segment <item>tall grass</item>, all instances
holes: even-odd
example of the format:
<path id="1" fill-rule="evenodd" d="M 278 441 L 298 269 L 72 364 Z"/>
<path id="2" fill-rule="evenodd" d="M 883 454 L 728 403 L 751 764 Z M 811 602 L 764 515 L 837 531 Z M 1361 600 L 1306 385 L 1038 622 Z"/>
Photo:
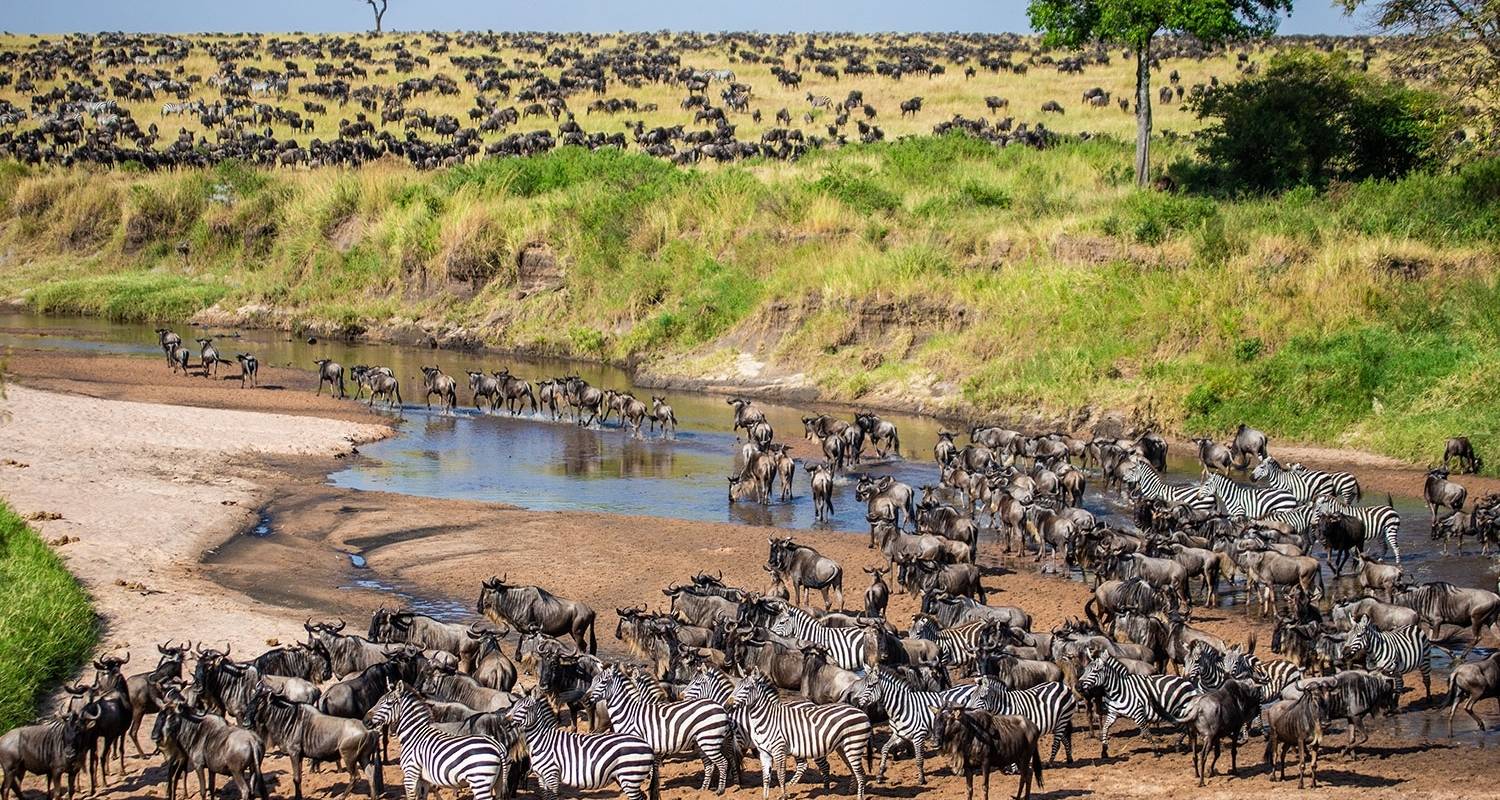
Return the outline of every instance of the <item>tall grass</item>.
<path id="1" fill-rule="evenodd" d="M 14 255 L 0 270 L 0 294 L 25 295 L 36 309 L 135 320 L 181 319 L 208 305 L 265 304 L 357 331 L 410 320 L 469 328 L 497 347 L 645 362 L 664 372 L 726 362 L 719 350 L 753 350 L 838 398 L 873 397 L 902 402 L 916 385 L 945 384 L 936 402 L 956 412 L 1074 411 L 1085 406 L 1131 408 L 1161 426 L 1210 432 L 1250 419 L 1282 437 L 1365 446 L 1407 458 L 1425 457 L 1432 437 L 1464 432 L 1484 442 L 1500 425 L 1500 412 L 1467 399 L 1486 395 L 1489 364 L 1500 363 L 1500 315 L 1494 315 L 1500 219 L 1500 161 L 1479 162 L 1461 170 L 1260 198 L 1210 199 L 1135 189 L 1128 143 L 1105 136 L 1037 151 L 950 134 L 816 151 L 797 163 L 761 162 L 683 169 L 637 154 L 564 148 L 532 159 L 492 159 L 427 174 L 383 162 L 358 171 L 260 172 L 233 164 L 202 172 L 144 175 L 0 171 L 0 245 Z M 83 257 L 52 221 L 101 191 L 123 199 L 123 213 Z M 520 255 L 537 242 L 547 246 L 565 276 L 556 291 L 519 293 Z M 1187 157 L 1186 145 L 1163 140 L 1161 158 Z"/>
<path id="2" fill-rule="evenodd" d="M 0 502 L 0 731 L 32 721 L 37 703 L 54 685 L 75 673 L 96 642 L 97 631 L 88 596 L 62 562 L 8 506 Z"/>

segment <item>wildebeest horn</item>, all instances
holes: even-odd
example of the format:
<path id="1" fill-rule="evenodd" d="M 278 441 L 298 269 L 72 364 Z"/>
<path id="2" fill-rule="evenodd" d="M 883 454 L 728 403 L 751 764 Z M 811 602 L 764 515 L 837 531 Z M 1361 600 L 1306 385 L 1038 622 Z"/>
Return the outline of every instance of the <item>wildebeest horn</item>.
<path id="1" fill-rule="evenodd" d="M 331 630 L 335 633 L 340 632 L 346 627 L 346 623 L 344 620 L 340 619 L 335 626 L 331 626 Z"/>

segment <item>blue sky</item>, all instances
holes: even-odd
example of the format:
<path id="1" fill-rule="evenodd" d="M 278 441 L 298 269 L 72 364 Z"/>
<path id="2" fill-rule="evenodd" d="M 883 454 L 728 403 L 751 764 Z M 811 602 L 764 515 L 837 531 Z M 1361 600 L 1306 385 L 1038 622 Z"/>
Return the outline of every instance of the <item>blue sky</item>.
<path id="1" fill-rule="evenodd" d="M 773 31 L 847 30 L 864 31 L 1026 31 L 1025 0 L 741 0 L 724 3 L 711 0 L 653 0 L 649 2 L 590 0 L 545 0 L 523 3 L 500 0 L 390 0 L 386 29 L 470 29 L 588 31 L 647 30 L 754 30 Z M 202 31 L 356 31 L 371 27 L 371 14 L 362 0 L 146 0 L 137 3 L 118 0 L 0 0 L 0 30 L 19 32 L 50 32 L 111 30 L 191 32 Z M 1358 19 L 1349 19 L 1328 0 L 1302 0 L 1281 29 L 1286 33 L 1353 33 L 1365 30 Z"/>

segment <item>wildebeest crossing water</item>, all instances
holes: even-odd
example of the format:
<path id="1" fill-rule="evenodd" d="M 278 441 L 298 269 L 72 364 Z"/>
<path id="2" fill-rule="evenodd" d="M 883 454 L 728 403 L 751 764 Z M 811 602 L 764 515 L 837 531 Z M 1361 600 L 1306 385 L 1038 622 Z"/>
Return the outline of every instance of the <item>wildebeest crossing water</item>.
<path id="1" fill-rule="evenodd" d="M 330 478 L 335 485 L 426 496 L 511 503 L 538 510 L 580 510 L 793 528 L 819 527 L 862 534 L 868 531 L 864 504 L 854 498 L 854 483 L 860 475 L 888 475 L 915 487 L 939 482 L 931 453 L 942 421 L 917 415 L 881 414 L 901 428 L 901 455 L 854 466 L 836 482 L 833 516 L 822 524 L 815 519 L 806 469 L 799 465 L 791 502 L 726 502 L 725 477 L 737 471 L 738 440 L 731 430 L 731 411 L 720 395 L 665 391 L 681 425 L 673 436 L 629 436 L 614 417 L 603 427 L 581 428 L 568 420 L 553 423 L 542 415 L 475 412 L 468 391 L 459 391 L 459 410 L 449 416 L 410 401 L 400 412 L 400 435 L 362 448 L 364 455 Z M 330 357 L 347 367 L 360 363 L 389 365 L 404 384 L 419 388 L 422 365 L 436 365 L 449 375 L 465 375 L 467 369 L 508 370 L 531 381 L 555 375 L 578 374 L 595 386 L 633 391 L 638 398 L 665 392 L 635 385 L 626 372 L 605 366 L 565 360 L 526 360 L 497 355 L 330 341 L 311 344 L 275 331 L 212 332 L 228 349 L 255 352 L 263 365 L 311 369 L 315 358 Z M 0 345 L 160 357 L 151 326 L 25 314 L 0 314 Z M 1461 586 L 1493 586 L 1494 562 L 1474 554 L 1440 557 L 1428 536 L 1426 507 L 1418 496 L 1397 496 L 1404 564 L 1413 581 L 1446 580 Z M 851 419 L 851 411 L 757 401 L 781 442 L 801 437 L 801 416 L 822 411 Z M 1083 505 L 1096 515 L 1124 524 L 1124 505 L 1115 493 L 1100 493 L 1099 479 L 1091 474 Z M 1173 451 L 1166 478 L 1175 482 L 1197 481 L 1198 469 L 1186 447 Z M 992 533 L 982 533 L 981 552 L 994 546 Z M 1220 601 L 1243 602 L 1242 591 Z"/>

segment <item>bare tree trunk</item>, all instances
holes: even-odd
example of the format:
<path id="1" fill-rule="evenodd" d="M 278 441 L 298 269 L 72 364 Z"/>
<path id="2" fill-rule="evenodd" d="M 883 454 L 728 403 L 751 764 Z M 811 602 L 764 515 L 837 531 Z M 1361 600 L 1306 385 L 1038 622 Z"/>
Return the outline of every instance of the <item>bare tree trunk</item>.
<path id="1" fill-rule="evenodd" d="M 375 33 L 381 33 L 383 16 L 387 9 L 389 0 L 365 0 L 373 10 L 375 21 Z"/>
<path id="2" fill-rule="evenodd" d="M 1152 128 L 1150 78 L 1150 45 L 1151 37 L 1147 36 L 1136 49 L 1137 68 L 1136 73 L 1136 109 L 1137 127 L 1135 167 L 1137 185 L 1143 187 L 1149 183 L 1149 159 L 1150 137 Z"/>

